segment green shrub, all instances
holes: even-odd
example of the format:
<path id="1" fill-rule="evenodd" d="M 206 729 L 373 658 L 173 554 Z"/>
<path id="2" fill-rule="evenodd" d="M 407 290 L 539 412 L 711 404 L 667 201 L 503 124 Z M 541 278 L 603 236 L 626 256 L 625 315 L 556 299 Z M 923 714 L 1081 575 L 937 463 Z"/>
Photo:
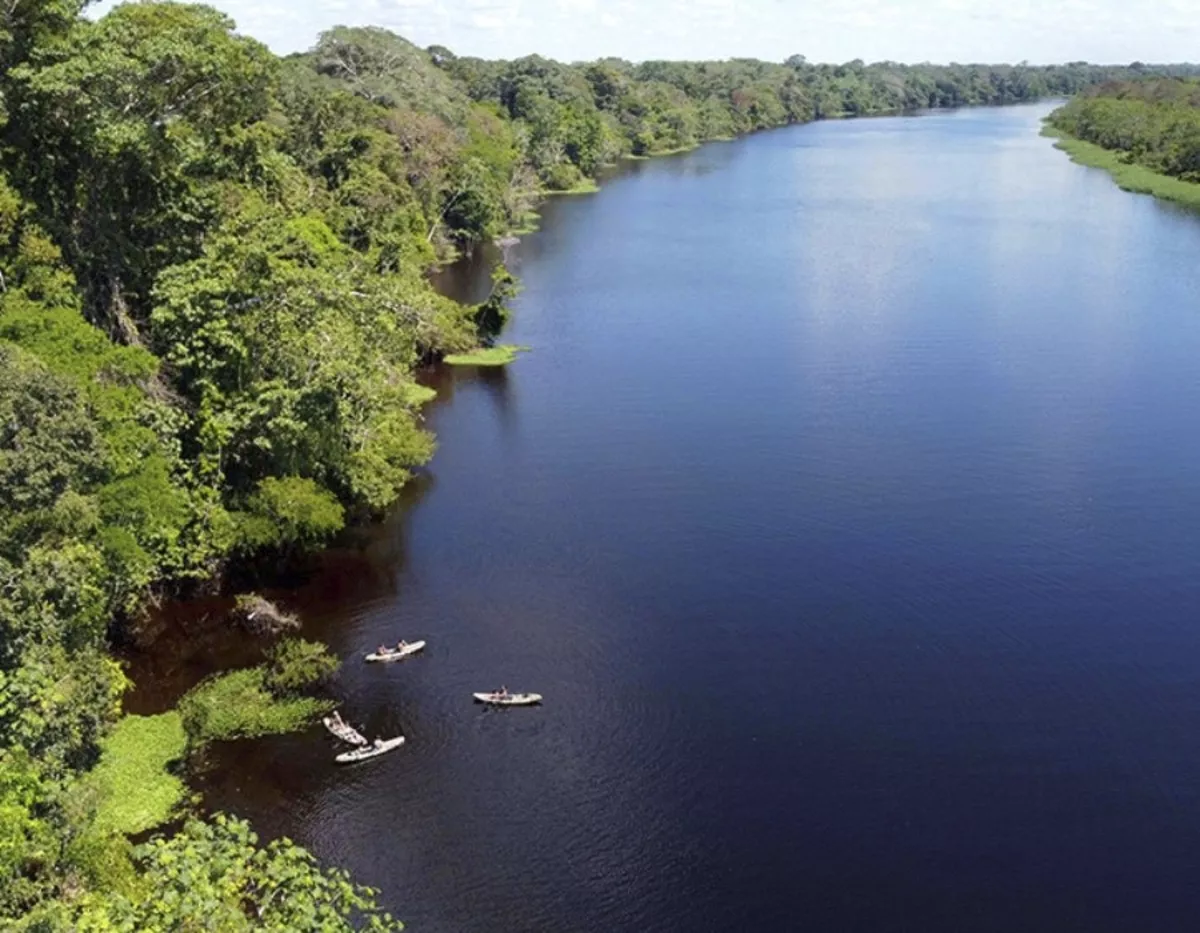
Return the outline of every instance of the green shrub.
<path id="1" fill-rule="evenodd" d="M 344 510 L 335 497 L 311 479 L 296 477 L 268 477 L 260 482 L 257 491 L 248 501 L 246 512 L 241 516 L 240 529 L 243 543 L 251 548 L 310 546 L 320 543 L 341 529 L 344 523 Z"/>
<path id="2" fill-rule="evenodd" d="M 81 874 L 92 889 L 129 895 L 140 891 L 139 879 L 132 859 L 133 847 L 129 839 L 120 833 L 106 832 L 93 825 L 70 842 L 65 855 L 65 860 L 74 872 Z"/>
<path id="3" fill-rule="evenodd" d="M 43 928 L 104 933 L 115 931 L 219 931 L 223 933 L 283 933 L 287 931 L 400 931 L 403 926 L 375 904 L 375 891 L 353 884 L 343 871 L 321 869 L 309 853 L 285 838 L 262 845 L 245 822 L 219 814 L 210 821 L 191 820 L 171 838 L 154 838 L 134 852 L 144 880 L 141 891 L 82 900 L 77 924 Z"/>
<path id="4" fill-rule="evenodd" d="M 272 695 L 264 683 L 266 668 L 259 666 L 215 675 L 203 681 L 181 700 L 179 708 L 188 737 L 197 745 L 210 741 L 284 733 L 302 728 L 321 714 L 334 708 L 331 702 L 308 697 L 278 698 Z"/>
<path id="5" fill-rule="evenodd" d="M 1193 206 L 1200 206 L 1200 183 L 1186 181 L 1157 172 L 1145 166 L 1130 162 L 1124 154 L 1072 136 L 1051 126 L 1047 126 L 1044 135 L 1057 139 L 1055 145 L 1077 163 L 1107 171 L 1119 187 L 1132 193 L 1148 194 L 1159 198 Z"/>
<path id="6" fill-rule="evenodd" d="M 547 188 L 553 191 L 567 191 L 573 189 L 583 181 L 584 177 L 577 166 L 569 162 L 560 162 L 545 169 L 542 174 L 543 180 Z"/>
<path id="7" fill-rule="evenodd" d="M 289 638 L 280 642 L 271 649 L 264 677 L 264 685 L 276 698 L 293 695 L 308 687 L 326 680 L 339 670 L 340 661 L 329 653 L 327 647 L 323 644 L 298 638 Z"/>

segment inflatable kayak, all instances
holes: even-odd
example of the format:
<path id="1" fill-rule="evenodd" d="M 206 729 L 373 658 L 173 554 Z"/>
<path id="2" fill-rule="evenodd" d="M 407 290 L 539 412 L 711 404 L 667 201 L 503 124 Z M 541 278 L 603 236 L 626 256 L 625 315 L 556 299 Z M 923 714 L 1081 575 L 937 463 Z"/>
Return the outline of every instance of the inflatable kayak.
<path id="1" fill-rule="evenodd" d="M 334 717 L 325 717 L 322 721 L 328 730 L 339 739 L 354 745 L 366 745 L 368 740 L 359 733 L 348 724 Z"/>
<path id="2" fill-rule="evenodd" d="M 493 692 L 479 692 L 472 694 L 476 701 L 492 705 L 515 706 L 533 705 L 541 702 L 542 695 L 535 693 L 510 693 L 503 696 Z"/>
<path id="3" fill-rule="evenodd" d="M 426 642 L 422 640 L 407 644 L 403 649 L 392 649 L 383 653 L 373 652 L 365 656 L 366 662 L 389 662 L 401 660 L 419 652 L 425 647 Z"/>
<path id="4" fill-rule="evenodd" d="M 378 740 L 370 745 L 337 755 L 335 760 L 340 763 L 351 763 L 361 761 L 381 755 L 404 744 L 405 739 L 402 735 L 388 740 L 382 741 Z"/>

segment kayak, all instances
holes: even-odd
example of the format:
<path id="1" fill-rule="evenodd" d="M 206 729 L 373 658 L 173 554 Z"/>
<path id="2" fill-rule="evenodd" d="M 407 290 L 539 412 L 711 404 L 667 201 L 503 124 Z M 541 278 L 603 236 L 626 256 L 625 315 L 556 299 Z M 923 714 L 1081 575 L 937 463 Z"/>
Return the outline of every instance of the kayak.
<path id="1" fill-rule="evenodd" d="M 390 650 L 384 653 L 373 652 L 365 656 L 366 662 L 389 662 L 401 660 L 419 652 L 424 649 L 426 642 L 422 640 L 407 644 L 404 649 L 394 650 Z"/>
<path id="2" fill-rule="evenodd" d="M 373 744 L 337 755 L 335 760 L 340 763 L 351 763 L 361 761 L 381 755 L 404 744 L 405 739 L 402 735 L 382 742 L 378 745 Z"/>
<path id="3" fill-rule="evenodd" d="M 542 695 L 535 693 L 511 693 L 502 697 L 490 692 L 480 692 L 472 694 L 476 701 L 492 705 L 513 706 L 522 706 L 538 704 L 543 700 Z"/>
<path id="4" fill-rule="evenodd" d="M 340 723 L 332 717 L 325 717 L 322 721 L 328 730 L 339 739 L 354 745 L 366 745 L 368 740 L 346 723 Z"/>

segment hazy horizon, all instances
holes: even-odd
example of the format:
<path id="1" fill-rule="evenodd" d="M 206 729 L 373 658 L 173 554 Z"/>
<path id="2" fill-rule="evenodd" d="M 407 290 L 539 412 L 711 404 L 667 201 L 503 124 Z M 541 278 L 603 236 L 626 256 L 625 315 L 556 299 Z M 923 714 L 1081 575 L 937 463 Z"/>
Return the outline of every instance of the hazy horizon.
<path id="1" fill-rule="evenodd" d="M 249 0 L 212 0 L 209 4 L 234 17 L 241 33 L 255 37 L 280 54 L 307 50 L 322 31 L 337 25 L 384 27 L 421 46 L 444 45 L 458 54 L 505 59 L 536 53 L 567 62 L 612 57 L 631 60 L 755 58 L 778 62 L 797 52 L 816 62 L 872 61 L 1048 64 L 1083 61 L 1106 64 L 1183 62 L 1194 59 L 1200 44 L 1200 19 L 1190 9 L 1189 0 L 1147 0 L 1123 4 L 1115 0 L 1068 0 L 1050 7 L 1023 0 L 1001 3 L 952 0 L 850 0 L 812 4 L 797 10 L 781 0 L 663 0 L 659 2 L 576 0 L 304 0 L 256 2 Z M 92 16 L 100 15 L 117 4 L 110 0 L 91 7 Z"/>

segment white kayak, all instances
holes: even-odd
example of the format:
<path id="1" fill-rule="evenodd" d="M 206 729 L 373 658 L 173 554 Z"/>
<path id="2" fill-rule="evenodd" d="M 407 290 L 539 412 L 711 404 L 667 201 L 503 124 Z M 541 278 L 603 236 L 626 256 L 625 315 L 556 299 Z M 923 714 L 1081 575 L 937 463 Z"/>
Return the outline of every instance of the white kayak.
<path id="1" fill-rule="evenodd" d="M 404 744 L 405 739 L 402 735 L 388 740 L 379 741 L 358 749 L 336 755 L 336 761 L 340 763 L 351 763 L 361 761 L 381 755 Z"/>
<path id="2" fill-rule="evenodd" d="M 365 656 L 366 662 L 389 662 L 401 660 L 417 653 L 424 649 L 426 642 L 422 640 L 407 644 L 403 649 L 391 649 L 384 653 L 373 652 Z"/>
<path id="3" fill-rule="evenodd" d="M 322 721 L 328 730 L 339 739 L 354 745 L 366 745 L 368 740 L 348 724 L 333 717 L 325 717 Z"/>
<path id="4" fill-rule="evenodd" d="M 535 693 L 510 693 L 503 695 L 492 692 L 479 692 L 472 694 L 476 701 L 492 705 L 515 706 L 522 706 L 538 704 L 543 700 L 542 695 Z"/>

